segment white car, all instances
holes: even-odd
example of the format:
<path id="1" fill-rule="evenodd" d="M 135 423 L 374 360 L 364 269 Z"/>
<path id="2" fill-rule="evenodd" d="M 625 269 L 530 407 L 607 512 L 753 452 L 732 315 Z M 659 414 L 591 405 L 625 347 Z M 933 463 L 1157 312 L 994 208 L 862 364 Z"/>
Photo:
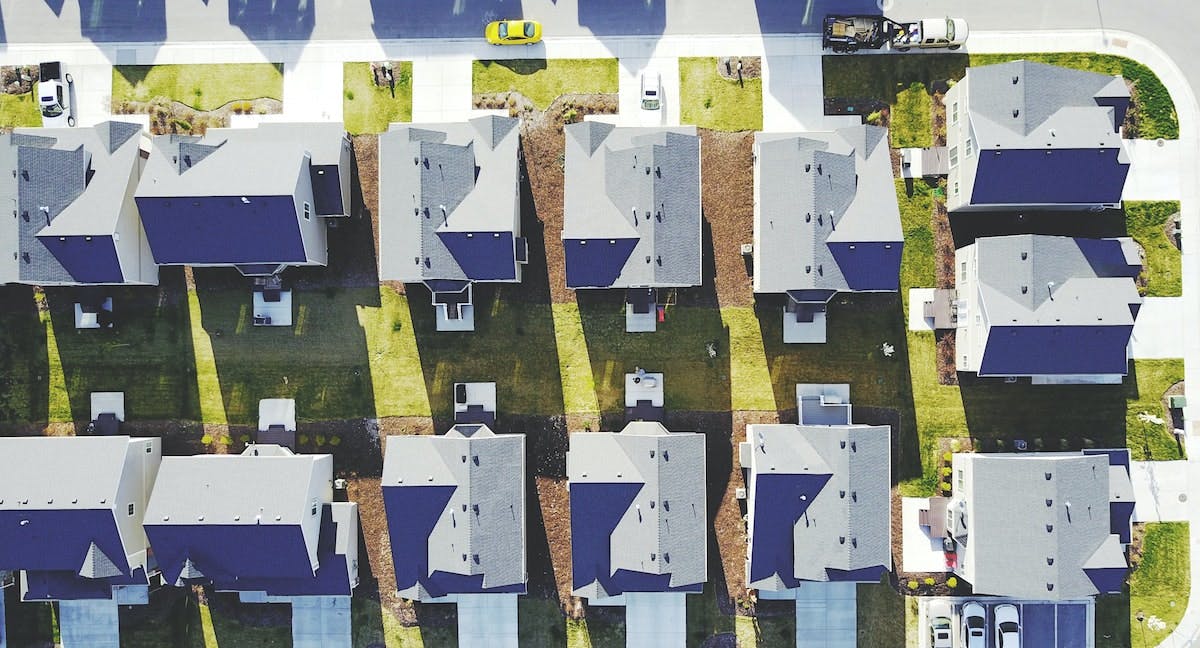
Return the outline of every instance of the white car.
<path id="1" fill-rule="evenodd" d="M 662 89 L 660 72 L 652 72 L 648 71 L 643 73 L 641 77 L 641 108 L 644 110 L 659 110 L 661 107 L 661 95 Z"/>
<path id="2" fill-rule="evenodd" d="M 950 603 L 944 600 L 933 600 L 928 603 L 927 610 L 927 616 L 929 618 L 930 648 L 953 648 L 953 635 Z"/>
<path id="3" fill-rule="evenodd" d="M 61 62 L 49 62 L 39 64 L 39 81 L 37 91 L 43 127 L 75 126 L 75 118 L 71 96 L 73 88 L 73 77 L 68 73 L 63 76 Z"/>
<path id="4" fill-rule="evenodd" d="M 963 644 L 967 648 L 986 648 L 986 620 L 985 609 L 980 603 L 972 601 L 966 603 L 962 606 L 960 614 L 961 620 L 961 636 Z"/>
<path id="5" fill-rule="evenodd" d="M 995 648 L 1020 648 L 1021 644 L 1019 620 L 1019 615 L 1017 607 L 1011 604 L 1003 604 L 995 607 L 993 611 L 995 628 Z"/>

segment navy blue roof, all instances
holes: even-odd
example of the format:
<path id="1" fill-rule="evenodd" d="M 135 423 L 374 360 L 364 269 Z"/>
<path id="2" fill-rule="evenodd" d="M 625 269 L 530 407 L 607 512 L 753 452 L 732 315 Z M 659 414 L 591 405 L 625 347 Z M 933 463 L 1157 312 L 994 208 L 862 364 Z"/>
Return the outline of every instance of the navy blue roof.
<path id="1" fill-rule="evenodd" d="M 136 201 L 155 261 L 160 264 L 241 264 L 264 263 L 302 263 L 307 260 L 294 200 L 291 195 L 251 197 L 246 204 L 238 197 L 137 197 Z"/>
<path id="2" fill-rule="evenodd" d="M 1084 571 L 1100 593 L 1121 593 L 1127 573 L 1127 568 L 1120 567 L 1118 568 L 1090 569 L 1085 569 Z"/>
<path id="3" fill-rule="evenodd" d="M 814 500 L 832 476 L 828 474 L 759 474 L 753 484 L 755 512 L 752 533 L 753 540 L 750 571 L 750 581 L 755 582 L 777 574 L 787 588 L 796 587 L 800 582 L 795 576 L 794 526 L 804 515 L 810 503 Z"/>
<path id="4" fill-rule="evenodd" d="M 1073 149 L 978 151 L 978 165 L 970 200 L 971 204 L 1077 204 L 1120 203 L 1129 165 L 1118 162 L 1119 146 L 1106 149 Z"/>
<path id="5" fill-rule="evenodd" d="M 870 242 L 838 243 L 828 242 L 827 246 L 833 255 L 850 289 L 856 291 L 894 291 L 899 289 L 899 277 L 901 256 L 903 247 L 902 242 Z"/>
<path id="6" fill-rule="evenodd" d="M 91 599 L 111 599 L 113 592 L 112 587 L 120 585 L 148 585 L 149 581 L 144 570 L 139 567 L 132 574 L 102 579 L 91 579 L 80 577 L 77 573 L 66 571 L 26 571 L 26 591 L 22 600 L 27 602 L 36 601 L 84 600 Z"/>
<path id="7" fill-rule="evenodd" d="M 1133 326 L 992 326 L 989 334 L 978 374 L 982 376 L 1086 374 L 1110 374 L 1125 375 L 1127 371 L 1126 350 Z"/>
<path id="8" fill-rule="evenodd" d="M 826 567 L 826 572 L 830 581 L 855 582 L 878 582 L 881 578 L 883 574 L 890 571 L 888 567 L 883 564 L 854 570 L 843 570 Z"/>
<path id="9" fill-rule="evenodd" d="M 620 275 L 639 239 L 567 239 L 563 241 L 565 253 L 566 283 L 569 288 L 602 288 L 611 287 Z"/>
<path id="10" fill-rule="evenodd" d="M 67 237 L 42 237 L 38 239 L 58 261 L 77 283 L 121 283 L 124 279 L 117 255 L 114 242 L 111 236 L 69 236 Z"/>
<path id="11" fill-rule="evenodd" d="M 1119 239 L 1100 239 L 1076 238 L 1072 240 L 1084 255 L 1089 265 L 1098 277 L 1125 277 L 1136 278 L 1141 272 L 1141 265 L 1130 265 L 1125 258 L 1124 249 Z"/>
<path id="12" fill-rule="evenodd" d="M 338 165 L 311 165 L 310 173 L 313 192 L 315 213 L 321 215 L 328 215 L 345 214 L 342 198 L 341 185 Z"/>
<path id="13" fill-rule="evenodd" d="M 670 587 L 671 574 L 653 574 L 619 569 L 611 574 L 611 536 L 618 523 L 644 485 L 637 483 L 571 483 L 570 488 L 570 506 L 572 549 L 572 569 L 573 589 L 580 589 L 596 580 L 608 595 L 613 596 L 626 592 L 700 592 L 704 583 L 687 584 L 676 587 Z"/>
<path id="14" fill-rule="evenodd" d="M 1130 466 L 1130 454 L 1128 448 L 1115 448 L 1113 449 L 1085 449 L 1082 451 L 1084 455 L 1098 455 L 1103 454 L 1108 456 L 1109 466 L 1123 466 L 1128 474 Z"/>
<path id="15" fill-rule="evenodd" d="M 83 565 L 92 542 L 121 570 L 128 572 L 130 568 L 112 510 L 72 510 L 68 509 L 46 510 L 9 510 L 0 510 L 0 570 L 61 571 L 77 573 Z"/>
<path id="16" fill-rule="evenodd" d="M 476 281 L 503 281 L 516 279 L 516 262 L 512 231 L 501 232 L 438 232 L 437 234 L 465 275 L 470 279 Z"/>

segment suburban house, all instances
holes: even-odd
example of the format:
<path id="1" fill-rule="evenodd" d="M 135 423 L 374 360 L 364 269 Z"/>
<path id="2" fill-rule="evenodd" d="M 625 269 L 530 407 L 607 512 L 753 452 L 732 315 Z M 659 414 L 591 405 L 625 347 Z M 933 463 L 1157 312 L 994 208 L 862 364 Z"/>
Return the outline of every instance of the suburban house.
<path id="1" fill-rule="evenodd" d="M 890 496 L 891 429 L 887 425 L 853 424 L 848 384 L 835 385 L 797 385 L 798 424 L 751 424 L 746 429 L 747 440 L 740 445 L 741 466 L 748 471 L 747 487 L 748 530 L 747 585 L 767 598 L 794 598 L 803 582 L 876 582 L 891 569 Z"/>
<path id="2" fill-rule="evenodd" d="M 955 574 L 972 585 L 974 593 L 1037 600 L 1068 600 L 1121 591 L 1127 572 L 1126 547 L 1130 540 L 1130 521 L 1134 506 L 1128 449 L 1020 454 L 1004 453 L 988 454 L 958 453 L 953 456 L 953 496 L 946 506 L 945 535 L 953 540 Z"/>
<path id="3" fill-rule="evenodd" d="M 660 316 L 660 290 L 697 286 L 702 283 L 702 253 L 700 139 L 694 126 L 672 127 L 618 127 L 597 120 L 566 125 L 563 239 L 567 288 L 577 289 L 626 289 L 626 331 L 653 331 Z"/>
<path id="4" fill-rule="evenodd" d="M 246 276 L 271 276 L 290 266 L 325 266 L 327 259 L 327 219 L 350 215 L 350 186 L 352 170 L 352 147 L 341 123 L 263 123 L 254 128 L 210 128 L 204 136 L 163 135 L 155 137 L 135 198 L 155 261 L 160 265 L 233 266 Z"/>
<path id="5" fill-rule="evenodd" d="M 159 275 L 133 198 L 144 161 L 140 158 L 141 128 L 138 124 L 109 121 L 85 128 L 20 128 L 0 136 L 0 201 L 12 207 L 13 220 L 0 231 L 0 284 L 17 283 L 46 286 L 59 285 L 72 286 L 106 284 L 157 285 Z"/>
<path id="6" fill-rule="evenodd" d="M 495 434 L 486 424 L 457 424 L 443 435 L 396 435 L 387 437 L 382 487 L 398 595 L 425 603 L 457 603 L 460 646 L 517 646 L 517 596 L 526 593 L 525 435 L 519 434 Z"/>
<path id="7" fill-rule="evenodd" d="M 351 646 L 350 597 L 358 582 L 358 509 L 353 502 L 333 502 L 333 459 L 331 455 L 296 455 L 281 446 L 250 444 L 241 455 L 204 455 L 164 458 L 146 515 L 145 527 L 166 584 L 180 586 L 208 584 L 218 591 L 237 592 L 242 602 L 292 603 L 294 647 Z"/>
<path id="8" fill-rule="evenodd" d="M 1142 300 L 1134 280 L 1140 269 L 1139 251 L 1131 239 L 1090 239 L 1035 235 L 984 237 L 956 251 L 957 288 L 954 295 L 943 294 L 943 310 L 952 313 L 946 326 L 956 328 L 956 370 L 985 376 L 1032 377 L 1034 383 L 1120 383 L 1127 372 L 1127 347 Z"/>
<path id="9" fill-rule="evenodd" d="M 621 432 L 578 432 L 570 434 L 567 467 L 570 500 L 573 595 L 588 598 L 588 605 L 625 605 L 627 645 L 684 646 L 686 635 L 686 594 L 701 592 L 707 579 L 707 541 L 705 435 L 695 432 L 669 432 L 660 422 L 629 422 Z"/>
<path id="10" fill-rule="evenodd" d="M 952 211 L 975 211 L 1025 209 L 1100 209 L 1119 206 L 1130 163 L 1122 144 L 1122 129 L 1131 95 L 1123 77 L 1069 69 L 1030 61 L 1021 60 L 966 69 L 966 75 L 944 95 L 949 169 L 947 208 Z"/>
<path id="11" fill-rule="evenodd" d="M 0 471 L 0 574 L 10 571 L 19 583 L 21 601 L 57 602 L 61 642 L 64 647 L 117 648 L 119 644 L 118 605 L 149 604 L 149 585 L 157 581 L 158 571 L 142 525 L 161 459 L 161 446 L 158 438 L 133 438 L 125 436 L 0 437 L 0 454 L 5 460 L 4 470 Z"/>
<path id="12" fill-rule="evenodd" d="M 431 124 L 393 124 L 379 139 L 380 279 L 424 284 L 431 291 L 438 330 L 474 330 L 472 284 L 479 282 L 519 283 L 528 255 L 527 241 L 521 237 L 519 119 L 489 115 L 457 123 Z"/>
<path id="13" fill-rule="evenodd" d="M 824 343 L 826 339 L 826 304 L 838 292 L 897 292 L 903 238 L 886 129 L 862 124 L 828 132 L 794 134 L 756 133 L 754 148 L 755 201 L 754 206 L 753 287 L 756 294 L 786 294 L 783 321 L 785 343 Z"/>

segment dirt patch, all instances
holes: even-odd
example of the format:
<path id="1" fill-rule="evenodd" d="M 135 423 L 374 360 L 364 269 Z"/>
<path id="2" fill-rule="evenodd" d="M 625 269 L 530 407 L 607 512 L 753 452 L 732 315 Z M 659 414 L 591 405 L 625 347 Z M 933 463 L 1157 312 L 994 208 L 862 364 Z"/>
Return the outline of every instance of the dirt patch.
<path id="1" fill-rule="evenodd" d="M 535 477 L 535 481 L 538 501 L 543 520 L 560 608 L 572 618 L 581 618 L 583 614 L 582 600 L 572 596 L 571 570 L 570 513 L 569 497 L 566 478 Z"/>
<path id="2" fill-rule="evenodd" d="M 931 117 L 932 133 L 932 146 L 946 146 L 947 139 L 946 138 L 946 108 L 944 102 L 944 94 L 940 92 L 935 92 L 932 97 L 932 113 Z"/>
<path id="3" fill-rule="evenodd" d="M 939 384 L 946 385 L 957 385 L 958 381 L 956 365 L 956 330 L 935 330 L 936 359 Z"/>
<path id="4" fill-rule="evenodd" d="M 753 242 L 753 207 L 754 189 L 753 166 L 753 132 L 729 133 L 701 129 L 702 209 L 710 244 L 702 251 L 706 259 L 705 267 L 713 269 L 704 276 L 704 282 L 713 282 L 718 306 L 751 306 L 754 302 L 752 282 L 752 256 L 742 256 L 741 245 Z M 686 291 L 690 293 L 706 293 L 709 291 Z M 712 258 L 711 267 L 707 259 Z"/>
<path id="5" fill-rule="evenodd" d="M 209 128 L 230 126 L 230 116 L 244 114 L 249 115 L 278 114 L 282 113 L 282 101 L 270 98 L 261 98 L 250 100 L 235 100 L 210 111 L 200 111 L 180 102 L 161 97 L 157 97 L 147 102 L 131 101 L 121 101 L 114 104 L 111 111 L 115 114 L 150 114 L 150 130 L 152 134 L 185 134 L 202 135 Z"/>
<path id="6" fill-rule="evenodd" d="M 739 81 L 737 80 L 761 78 L 761 57 L 719 57 L 716 66 L 718 75 L 726 80 Z"/>
<path id="7" fill-rule="evenodd" d="M 550 110 L 544 112 L 531 111 L 522 121 L 521 147 L 526 166 L 532 201 L 536 217 L 542 223 L 543 231 L 543 246 L 548 275 L 550 298 L 554 303 L 568 303 L 574 301 L 574 292 L 568 289 L 565 283 L 565 256 L 561 241 L 563 218 L 565 146 L 561 110 L 557 113 Z"/>
<path id="8" fill-rule="evenodd" d="M 936 288 L 954 289 L 956 280 L 955 269 L 955 247 L 953 234 L 944 197 L 945 179 L 938 179 L 938 187 L 942 189 L 940 196 L 935 190 L 931 217 L 934 236 L 935 255 Z"/>
<path id="9" fill-rule="evenodd" d="M 745 562 L 747 558 L 747 529 L 742 517 L 748 513 L 746 500 L 737 500 L 736 489 L 746 487 L 745 474 L 740 465 L 739 443 L 745 439 L 746 425 L 780 423 L 778 412 L 766 411 L 737 411 L 732 414 L 732 433 L 730 441 L 730 469 L 727 476 L 721 476 L 725 483 L 712 523 L 716 538 L 727 596 L 724 601 L 718 596 L 718 604 L 732 603 L 740 614 L 754 613 L 756 602 L 745 579 Z M 716 474 L 709 477 L 710 485 L 715 482 Z"/>

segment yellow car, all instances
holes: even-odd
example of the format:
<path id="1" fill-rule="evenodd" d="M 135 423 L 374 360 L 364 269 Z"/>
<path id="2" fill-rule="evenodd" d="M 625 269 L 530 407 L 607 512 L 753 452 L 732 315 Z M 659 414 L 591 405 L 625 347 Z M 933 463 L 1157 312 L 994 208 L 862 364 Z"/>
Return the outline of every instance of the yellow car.
<path id="1" fill-rule="evenodd" d="M 513 45 L 522 44 L 529 45 L 539 42 L 542 36 L 542 28 L 539 22 L 528 20 L 503 20 L 489 23 L 485 30 L 485 36 L 488 42 L 495 45 Z"/>

